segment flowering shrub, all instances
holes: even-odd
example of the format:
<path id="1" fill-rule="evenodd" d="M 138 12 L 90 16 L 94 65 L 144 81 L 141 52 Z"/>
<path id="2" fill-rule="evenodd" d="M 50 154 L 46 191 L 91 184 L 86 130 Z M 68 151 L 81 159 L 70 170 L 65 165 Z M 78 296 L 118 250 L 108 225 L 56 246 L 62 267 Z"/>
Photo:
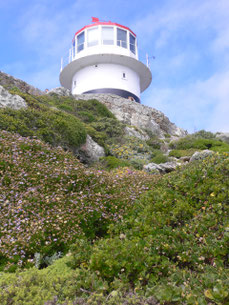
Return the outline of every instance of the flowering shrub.
<path id="1" fill-rule="evenodd" d="M 1 248 L 0 261 L 4 268 L 11 270 L 15 264 L 18 266 L 34 264 L 34 253 L 40 253 L 44 256 L 50 256 L 57 251 L 66 252 L 70 245 L 79 238 L 85 236 L 92 239 L 106 235 L 108 225 L 112 222 L 117 222 L 121 220 L 140 192 L 146 190 L 153 182 L 152 178 L 147 173 L 131 171 L 111 173 L 90 169 L 85 169 L 73 155 L 65 152 L 60 148 L 54 149 L 38 140 L 25 138 L 5 132 L 0 132 L 0 204 L 1 212 L 0 216 L 1 230 L 0 236 Z"/>

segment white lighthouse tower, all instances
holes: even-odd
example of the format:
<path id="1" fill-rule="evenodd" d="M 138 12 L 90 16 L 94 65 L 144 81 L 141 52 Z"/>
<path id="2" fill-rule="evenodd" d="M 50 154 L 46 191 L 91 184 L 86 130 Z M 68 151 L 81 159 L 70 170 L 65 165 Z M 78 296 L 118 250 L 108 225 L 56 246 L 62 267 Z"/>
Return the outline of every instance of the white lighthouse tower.
<path id="1" fill-rule="evenodd" d="M 140 93 L 144 91 L 150 84 L 152 79 L 150 68 L 138 60 L 138 56 L 137 39 L 135 33 L 127 27 L 113 22 L 102 22 L 97 18 L 92 18 L 93 23 L 85 26 L 77 32 L 74 36 L 69 54 L 67 65 L 63 67 L 63 59 L 61 64 L 60 81 L 61 85 L 71 90 L 72 94 L 103 93 L 112 93 L 120 96 L 126 98 L 134 99 L 136 102 L 140 102 Z"/>

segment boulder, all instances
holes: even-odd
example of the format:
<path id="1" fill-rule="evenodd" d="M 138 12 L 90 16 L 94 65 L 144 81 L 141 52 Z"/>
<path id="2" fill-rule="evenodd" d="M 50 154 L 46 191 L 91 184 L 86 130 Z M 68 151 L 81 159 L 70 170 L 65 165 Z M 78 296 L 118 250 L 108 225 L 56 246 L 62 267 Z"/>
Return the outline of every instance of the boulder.
<path id="1" fill-rule="evenodd" d="M 173 123 L 171 123 L 167 117 L 161 112 L 155 109 L 127 99 L 121 97 L 113 94 L 84 94 L 80 95 L 75 95 L 75 99 L 84 99 L 82 100 L 96 99 L 107 106 L 107 107 L 116 117 L 120 121 L 128 125 L 135 126 L 140 129 L 149 131 L 160 138 L 165 138 L 168 134 L 175 137 L 182 137 L 187 135 L 186 131 L 178 127 Z"/>
<path id="2" fill-rule="evenodd" d="M 22 108 L 26 108 L 27 106 L 26 101 L 25 103 L 24 99 L 17 95 L 13 95 L 11 94 L 5 89 L 0 85 L 0 108 L 5 108 L 7 107 L 13 109 L 18 110 Z"/>
<path id="3" fill-rule="evenodd" d="M 0 72 L 0 85 L 5 86 L 8 88 L 11 88 L 16 87 L 22 92 L 34 95 L 42 95 L 46 93 L 33 86 L 28 84 L 25 82 L 10 75 L 1 71 Z"/>
<path id="4" fill-rule="evenodd" d="M 104 148 L 99 145 L 88 135 L 87 136 L 86 141 L 80 148 L 77 152 L 77 154 L 80 160 L 85 163 L 92 163 L 98 161 L 100 158 L 105 156 L 105 153 Z"/>
<path id="5" fill-rule="evenodd" d="M 184 156 L 182 157 L 178 160 L 185 162 L 189 162 L 191 158 L 191 156 Z"/>
<path id="6" fill-rule="evenodd" d="M 143 169 L 148 172 L 154 172 L 167 173 L 173 171 L 178 167 L 176 166 L 182 165 L 178 162 L 174 161 L 170 162 L 169 162 L 158 164 L 154 163 L 150 163 L 146 165 L 144 165 Z"/>
<path id="7" fill-rule="evenodd" d="M 47 91 L 46 93 L 48 94 L 52 94 L 52 93 L 62 96 L 70 96 L 72 97 L 71 91 L 70 90 L 63 87 L 58 87 Z"/>
<path id="8" fill-rule="evenodd" d="M 223 132 L 225 133 L 221 132 L 218 132 L 216 135 L 217 138 L 229 144 L 229 132 Z"/>
<path id="9" fill-rule="evenodd" d="M 196 152 L 191 156 L 190 161 L 191 162 L 198 160 L 200 160 L 204 159 L 215 152 L 208 150 L 202 150 L 204 151 Z"/>

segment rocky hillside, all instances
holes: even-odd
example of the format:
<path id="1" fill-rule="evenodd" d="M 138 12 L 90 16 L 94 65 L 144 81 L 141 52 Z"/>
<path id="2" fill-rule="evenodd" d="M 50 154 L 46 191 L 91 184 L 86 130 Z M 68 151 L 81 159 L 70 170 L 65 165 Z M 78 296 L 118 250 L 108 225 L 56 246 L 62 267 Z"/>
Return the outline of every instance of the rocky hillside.
<path id="1" fill-rule="evenodd" d="M 44 92 L 39 89 L 36 88 L 31 85 L 30 85 L 23 81 L 12 76 L 1 71 L 0 72 L 0 85 L 1 85 L 8 89 L 13 89 L 11 88 L 16 87 L 22 92 L 27 93 L 35 95 L 40 95 L 45 94 Z"/>
<path id="2" fill-rule="evenodd" d="M 53 89 L 45 93 L 21 81 L 1 72 L 0 79 L 0 129 L 16 132 L 23 136 L 36 137 L 54 146 L 61 146 L 65 149 L 71 150 L 83 163 L 102 169 L 108 169 L 126 166 L 137 169 L 142 169 L 152 172 L 168 172 L 173 170 L 178 166 L 190 160 L 192 154 L 199 150 L 207 150 L 217 146 L 220 150 L 228 151 L 227 145 L 223 142 L 227 134 L 218 134 L 216 140 L 216 135 L 211 134 L 209 139 L 204 139 L 208 134 L 198 134 L 193 137 L 214 142 L 198 145 L 183 147 L 183 151 L 178 153 L 170 151 L 178 146 L 172 143 L 187 137 L 187 144 L 190 139 L 186 132 L 174 124 L 160 111 L 111 94 L 83 95 L 73 96 L 70 91 L 61 87 Z"/>
<path id="3" fill-rule="evenodd" d="M 160 305 L 195 305 L 229 305 L 229 222 L 229 153 L 228 134 L 214 134 L 203 130 L 191 135 L 174 125 L 160 111 L 111 95 L 87 96 L 72 96 L 68 90 L 61 88 L 50 90 L 47 94 L 1 72 L 0 85 L 0 297 L 0 305 L 93 305 Z"/>

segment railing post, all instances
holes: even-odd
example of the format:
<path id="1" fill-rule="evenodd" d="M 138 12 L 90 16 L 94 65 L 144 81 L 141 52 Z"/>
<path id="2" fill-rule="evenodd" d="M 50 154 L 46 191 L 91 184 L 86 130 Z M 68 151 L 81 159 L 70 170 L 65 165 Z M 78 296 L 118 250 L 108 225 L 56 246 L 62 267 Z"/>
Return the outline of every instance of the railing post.
<path id="1" fill-rule="evenodd" d="M 150 69 L 150 66 L 148 53 L 146 53 L 146 63 L 148 68 Z"/>
<path id="2" fill-rule="evenodd" d="M 61 57 L 61 67 L 60 71 L 64 70 L 63 69 L 63 57 Z"/>

